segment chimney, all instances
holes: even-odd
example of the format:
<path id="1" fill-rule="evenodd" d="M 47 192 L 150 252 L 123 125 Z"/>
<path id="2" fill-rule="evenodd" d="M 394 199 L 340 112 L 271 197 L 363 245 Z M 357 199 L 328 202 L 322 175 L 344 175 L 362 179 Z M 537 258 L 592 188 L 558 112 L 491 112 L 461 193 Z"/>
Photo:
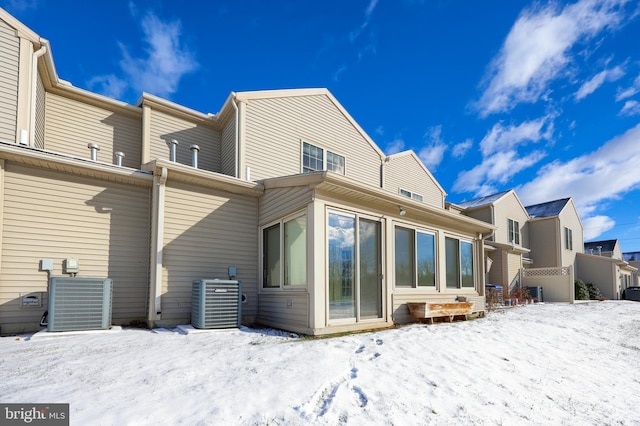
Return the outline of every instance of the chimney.
<path id="1" fill-rule="evenodd" d="M 598 252 L 598 256 L 602 256 L 602 246 L 597 246 Z"/>

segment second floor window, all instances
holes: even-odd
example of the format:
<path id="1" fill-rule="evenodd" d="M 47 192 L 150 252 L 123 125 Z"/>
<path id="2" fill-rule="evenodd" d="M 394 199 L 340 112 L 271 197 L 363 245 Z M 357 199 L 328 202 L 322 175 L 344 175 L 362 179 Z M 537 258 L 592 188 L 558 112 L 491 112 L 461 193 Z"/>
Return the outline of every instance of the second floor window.
<path id="1" fill-rule="evenodd" d="M 572 231 L 570 228 L 566 227 L 564 228 L 565 232 L 565 249 L 569 250 L 573 250 Z"/>
<path id="2" fill-rule="evenodd" d="M 328 170 L 344 175 L 345 173 L 345 157 L 343 156 L 305 142 L 303 142 L 302 153 L 302 173 L 308 173 L 317 171 Z"/>
<path id="3" fill-rule="evenodd" d="M 400 188 L 399 190 L 400 194 L 409 198 L 422 202 L 423 200 L 423 196 L 419 194 Z"/>
<path id="4" fill-rule="evenodd" d="M 520 244 L 520 231 L 519 222 L 511 219 L 508 219 L 508 236 L 509 242 L 513 242 L 515 244 Z"/>

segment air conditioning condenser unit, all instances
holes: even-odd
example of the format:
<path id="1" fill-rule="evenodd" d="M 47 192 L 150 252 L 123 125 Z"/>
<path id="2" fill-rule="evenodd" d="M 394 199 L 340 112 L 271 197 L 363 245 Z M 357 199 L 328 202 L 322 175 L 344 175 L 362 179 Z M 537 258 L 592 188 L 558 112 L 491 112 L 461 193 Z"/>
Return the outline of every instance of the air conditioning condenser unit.
<path id="1" fill-rule="evenodd" d="M 51 277 L 49 291 L 47 331 L 74 331 L 107 329 L 111 327 L 112 309 L 112 280 L 108 278 L 62 277 Z"/>
<path id="2" fill-rule="evenodd" d="M 241 323 L 241 305 L 242 299 L 241 282 L 237 280 L 213 279 L 202 279 L 193 281 L 192 286 L 192 310 L 191 325 L 196 328 L 203 329 L 211 329 L 232 328 L 239 327 Z"/>

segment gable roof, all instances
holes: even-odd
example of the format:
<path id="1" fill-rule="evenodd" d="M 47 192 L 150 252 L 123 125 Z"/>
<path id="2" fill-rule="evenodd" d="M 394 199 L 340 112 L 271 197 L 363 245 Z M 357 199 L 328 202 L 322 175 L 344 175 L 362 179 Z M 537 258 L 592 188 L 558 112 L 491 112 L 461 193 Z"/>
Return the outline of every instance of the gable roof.
<path id="1" fill-rule="evenodd" d="M 640 252 L 626 252 L 628 253 L 623 253 L 623 260 L 628 262 L 633 261 L 640 261 Z"/>
<path id="2" fill-rule="evenodd" d="M 457 205 L 466 209 L 475 208 L 484 206 L 492 204 L 513 190 L 507 190 L 494 194 L 475 199 L 467 201 L 461 203 L 457 203 Z"/>
<path id="3" fill-rule="evenodd" d="M 524 207 L 531 218 L 538 218 L 551 217 L 558 216 L 570 200 L 570 198 L 565 198 L 556 200 L 538 204 Z"/>
<path id="4" fill-rule="evenodd" d="M 398 153 L 387 156 L 386 159 L 390 160 L 394 158 L 397 158 L 405 156 L 411 156 L 420 166 L 441 192 L 444 196 L 448 195 L 444 189 L 424 164 L 417 154 L 412 150 L 408 150 L 404 151 Z"/>
<path id="5" fill-rule="evenodd" d="M 327 88 L 306 88 L 302 89 L 284 89 L 255 91 L 237 92 L 231 92 L 229 96 L 216 116 L 223 117 L 227 111 L 231 111 L 233 108 L 231 104 L 237 101 L 246 101 L 254 99 L 263 99 L 308 96 L 326 96 L 356 130 L 371 146 L 380 157 L 381 161 L 385 159 L 386 155 L 339 102 Z"/>
<path id="6" fill-rule="evenodd" d="M 584 249 L 585 253 L 591 250 L 597 252 L 599 246 L 602 252 L 613 252 L 617 243 L 616 239 L 612 240 L 597 241 L 589 242 L 584 242 Z"/>

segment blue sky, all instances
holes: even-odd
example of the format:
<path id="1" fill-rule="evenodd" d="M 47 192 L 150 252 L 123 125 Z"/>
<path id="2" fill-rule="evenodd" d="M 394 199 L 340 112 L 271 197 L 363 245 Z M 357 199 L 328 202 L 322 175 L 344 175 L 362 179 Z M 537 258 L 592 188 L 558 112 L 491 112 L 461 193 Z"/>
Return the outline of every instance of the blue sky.
<path id="1" fill-rule="evenodd" d="M 640 4 L 636 1 L 612 0 L 583 0 L 567 2 L 441 0 L 213 1 L 205 2 L 97 0 L 93 1 L 39 0 L 0 0 L 0 5 L 40 35 L 50 41 L 58 74 L 73 85 L 133 103 L 143 90 L 203 112 L 217 112 L 231 91 L 316 87 L 327 87 L 387 154 L 413 148 L 448 193 L 447 201 L 460 202 L 514 187 L 525 205 L 573 196 L 585 226 L 585 241 L 618 238 L 624 251 L 640 251 Z"/>

